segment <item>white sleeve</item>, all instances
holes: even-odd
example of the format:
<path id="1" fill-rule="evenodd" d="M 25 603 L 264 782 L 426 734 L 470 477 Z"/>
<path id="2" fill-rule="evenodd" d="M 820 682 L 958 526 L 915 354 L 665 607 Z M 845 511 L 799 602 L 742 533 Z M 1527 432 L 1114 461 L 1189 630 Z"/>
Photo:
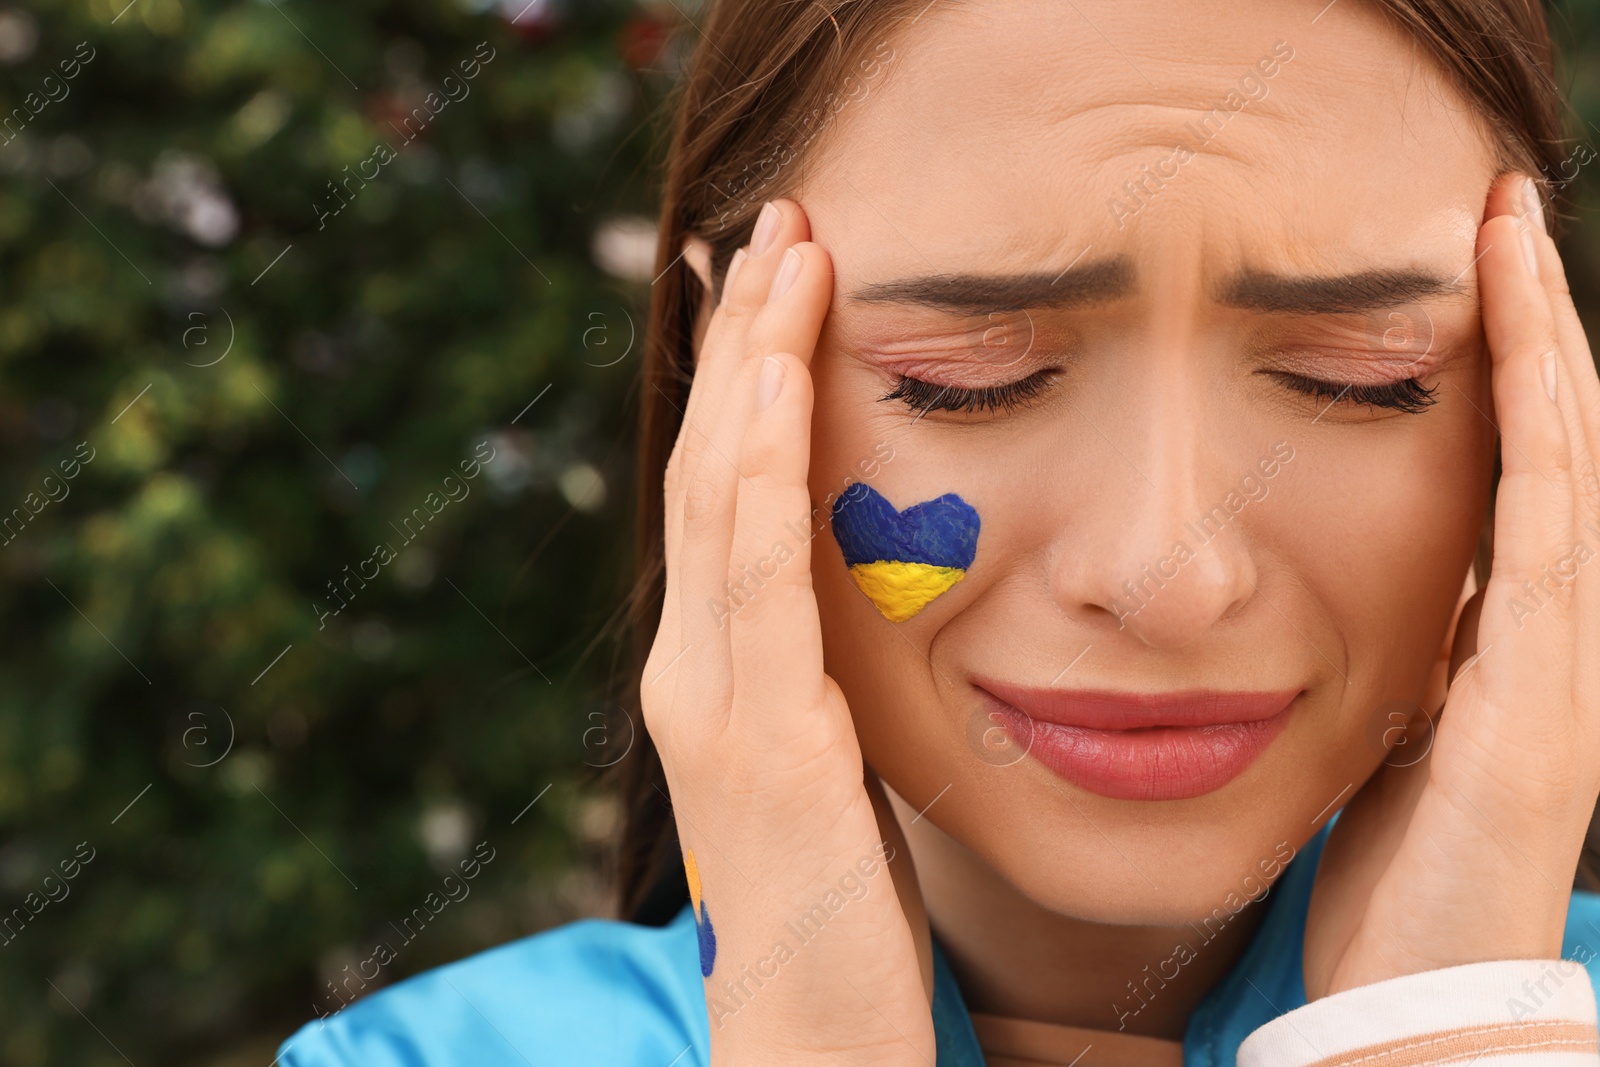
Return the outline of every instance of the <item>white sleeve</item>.
<path id="1" fill-rule="evenodd" d="M 1594 990 L 1585 966 L 1572 960 L 1515 960 L 1474 963 L 1403 976 L 1336 993 L 1284 1014 L 1253 1031 L 1240 1047 L 1236 1067 L 1425 1067 L 1478 1064 L 1488 1067 L 1600 1067 L 1600 1034 Z"/>

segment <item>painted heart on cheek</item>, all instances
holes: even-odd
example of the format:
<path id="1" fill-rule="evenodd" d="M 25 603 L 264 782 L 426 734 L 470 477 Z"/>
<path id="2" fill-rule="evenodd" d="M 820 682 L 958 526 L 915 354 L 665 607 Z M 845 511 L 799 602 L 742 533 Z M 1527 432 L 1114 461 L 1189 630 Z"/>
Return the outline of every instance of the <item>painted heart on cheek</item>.
<path id="1" fill-rule="evenodd" d="M 975 559 L 980 523 L 977 512 L 954 492 L 897 511 L 879 492 L 857 481 L 837 498 L 832 509 L 833 532 L 855 583 L 889 621 L 905 622 L 961 580 Z"/>

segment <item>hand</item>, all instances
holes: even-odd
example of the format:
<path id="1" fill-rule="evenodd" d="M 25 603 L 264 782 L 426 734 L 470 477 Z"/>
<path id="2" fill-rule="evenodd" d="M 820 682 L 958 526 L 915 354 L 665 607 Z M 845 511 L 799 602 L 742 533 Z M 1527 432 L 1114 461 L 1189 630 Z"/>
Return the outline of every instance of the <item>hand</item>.
<path id="1" fill-rule="evenodd" d="M 1493 558 L 1487 586 L 1466 605 L 1456 627 L 1449 688 L 1428 758 L 1408 767 L 1384 766 L 1350 803 L 1329 837 L 1312 898 L 1305 943 L 1305 979 L 1309 999 L 1407 974 L 1479 961 L 1559 958 L 1575 866 L 1600 786 L 1600 501 L 1594 449 L 1600 442 L 1600 389 L 1591 352 L 1568 292 L 1556 246 L 1543 230 L 1536 197 L 1529 208 L 1522 175 L 1511 174 L 1493 186 L 1478 242 L 1482 320 L 1491 358 L 1494 409 L 1501 436 L 1502 475 L 1496 497 Z M 1530 234 L 1539 270 L 1531 271 L 1523 255 L 1524 229 Z"/>
<path id="2" fill-rule="evenodd" d="M 810 542 L 792 531 L 812 529 L 808 486 L 812 392 L 809 364 L 832 293 L 831 263 L 796 202 L 779 199 L 771 225 L 757 224 L 752 246 L 736 255 L 699 355 L 688 405 L 665 477 L 665 597 L 661 623 L 642 678 L 642 710 L 665 770 L 697 915 L 714 1064 L 814 1062 L 926 1064 L 934 1060 L 929 939 L 908 851 L 876 777 L 866 771 L 844 695 L 824 672 L 820 625 L 810 570 Z M 799 266 L 787 291 L 769 298 L 775 276 Z"/>

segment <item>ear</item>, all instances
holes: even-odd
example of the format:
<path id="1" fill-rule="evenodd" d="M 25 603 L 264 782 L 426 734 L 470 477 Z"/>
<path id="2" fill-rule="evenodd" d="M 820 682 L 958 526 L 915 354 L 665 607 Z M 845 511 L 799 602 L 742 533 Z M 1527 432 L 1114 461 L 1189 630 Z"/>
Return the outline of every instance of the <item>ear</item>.
<path id="1" fill-rule="evenodd" d="M 693 346 L 697 358 L 707 330 L 713 308 L 712 301 L 713 286 L 711 275 L 711 250 L 709 244 L 701 238 L 692 235 L 685 238 L 682 257 L 701 283 L 700 302 L 695 314 L 693 337 Z"/>

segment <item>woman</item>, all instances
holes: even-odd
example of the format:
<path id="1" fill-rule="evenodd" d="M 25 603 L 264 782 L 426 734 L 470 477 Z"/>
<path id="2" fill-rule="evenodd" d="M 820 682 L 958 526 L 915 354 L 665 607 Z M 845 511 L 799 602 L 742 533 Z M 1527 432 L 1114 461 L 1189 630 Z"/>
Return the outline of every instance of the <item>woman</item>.
<path id="1" fill-rule="evenodd" d="M 1223 5 L 988 0 L 790 4 L 717 0 L 703 18 L 670 152 L 643 418 L 640 699 L 652 745 L 631 754 L 622 896 L 637 925 L 586 920 L 418 977 L 309 1026 L 284 1045 L 283 1064 L 619 1063 L 1242 1064 L 1599 1063 L 1592 961 L 1600 940 L 1600 898 L 1571 889 L 1600 782 L 1600 589 L 1586 568 L 1600 542 L 1600 384 L 1550 236 L 1541 182 L 1565 156 L 1543 15 L 1522 0 L 1244 1 Z"/>

